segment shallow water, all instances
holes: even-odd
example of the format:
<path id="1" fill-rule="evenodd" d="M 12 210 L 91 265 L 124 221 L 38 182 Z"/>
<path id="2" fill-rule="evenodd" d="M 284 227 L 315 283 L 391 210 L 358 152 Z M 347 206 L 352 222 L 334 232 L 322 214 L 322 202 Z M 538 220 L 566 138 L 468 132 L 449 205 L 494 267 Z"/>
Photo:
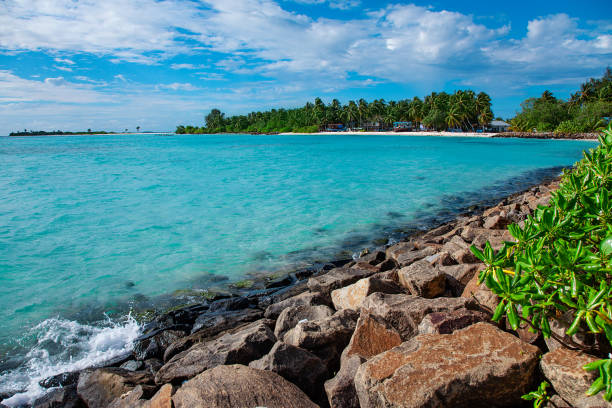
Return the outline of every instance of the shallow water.
<path id="1" fill-rule="evenodd" d="M 425 225 L 432 215 L 451 215 L 466 206 L 514 192 L 580 159 L 582 150 L 594 146 L 595 142 L 542 140 L 389 136 L 351 136 L 338 134 L 321 136 L 182 135 L 92 136 L 0 138 L 0 309 L 0 344 L 1 362 L 0 391 L 14 386 L 15 371 L 28 372 L 27 364 L 64 364 L 69 355 L 79 361 L 105 348 L 83 347 L 101 327 L 132 332 L 134 322 L 108 323 L 102 313 L 122 317 L 131 301 L 147 299 L 184 288 L 206 288 L 215 275 L 237 280 L 252 271 L 270 271 L 303 262 L 334 257 L 343 249 L 357 250 L 381 235 L 390 236 L 395 228 Z M 67 354 L 54 351 L 71 332 L 83 343 Z M 42 350 L 51 354 L 43 359 L 24 355 Z M 39 341 L 54 332 L 55 347 Z M 119 342 L 109 349 L 119 352 L 129 345 Z M 73 325 L 71 331 L 57 329 Z"/>

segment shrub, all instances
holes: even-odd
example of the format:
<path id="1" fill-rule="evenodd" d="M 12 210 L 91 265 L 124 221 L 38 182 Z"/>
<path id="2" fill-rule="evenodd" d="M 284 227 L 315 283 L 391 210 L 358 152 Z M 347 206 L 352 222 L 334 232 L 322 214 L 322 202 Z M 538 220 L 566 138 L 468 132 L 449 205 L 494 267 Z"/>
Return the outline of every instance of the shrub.
<path id="1" fill-rule="evenodd" d="M 568 343 L 550 330 L 550 322 L 564 314 L 570 313 L 574 320 L 565 332 L 569 337 L 581 330 L 587 330 L 612 344 L 612 199 L 610 192 L 612 185 L 612 128 L 608 128 L 600 137 L 600 146 L 584 153 L 584 158 L 570 171 L 565 171 L 559 189 L 552 194 L 550 205 L 546 207 L 540 206 L 526 221 L 523 228 L 514 223 L 507 228 L 517 242 L 506 242 L 501 250 L 495 253 L 488 242 L 482 252 L 473 245 L 472 252 L 485 263 L 486 267 L 479 275 L 479 282 L 485 282 L 492 292 L 500 296 L 500 302 L 493 314 L 494 322 L 505 316 L 513 329 L 517 329 L 521 321 L 526 322 L 532 331 L 541 331 L 545 338 L 554 337 L 567 347 L 580 348 L 577 344 Z M 603 398 L 608 401 L 612 400 L 612 360 L 602 359 L 586 366 L 586 370 L 598 370 L 600 375 L 587 392 L 590 396 L 604 391 Z M 542 403 L 534 392 L 526 396 Z"/>

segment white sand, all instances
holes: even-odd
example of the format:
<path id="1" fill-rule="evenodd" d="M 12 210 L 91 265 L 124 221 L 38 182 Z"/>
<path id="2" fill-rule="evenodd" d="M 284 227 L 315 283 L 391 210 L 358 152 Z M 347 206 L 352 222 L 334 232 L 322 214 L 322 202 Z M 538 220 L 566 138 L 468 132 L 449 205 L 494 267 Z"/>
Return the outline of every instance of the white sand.
<path id="1" fill-rule="evenodd" d="M 460 137 L 491 137 L 499 133 L 488 133 L 466 132 L 441 132 L 429 131 L 407 132 L 395 132 L 391 131 L 375 132 L 346 131 L 345 131 L 339 132 L 324 132 L 312 133 L 315 134 L 323 134 L 327 135 L 334 134 L 357 135 L 382 135 L 405 136 L 437 136 Z M 299 134 L 290 132 L 288 133 L 281 133 L 281 135 Z"/>

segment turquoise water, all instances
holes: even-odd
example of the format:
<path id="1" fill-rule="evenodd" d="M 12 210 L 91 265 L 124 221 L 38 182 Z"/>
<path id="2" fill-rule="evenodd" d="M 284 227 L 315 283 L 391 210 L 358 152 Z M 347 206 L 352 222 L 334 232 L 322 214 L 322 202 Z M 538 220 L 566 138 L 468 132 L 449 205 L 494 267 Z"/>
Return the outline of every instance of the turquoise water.
<path id="1" fill-rule="evenodd" d="M 121 315 L 130 301 L 148 299 L 183 288 L 205 288 L 216 274 L 236 280 L 253 271 L 268 271 L 318 259 L 330 259 L 346 248 L 353 250 L 372 245 L 372 239 L 392 235 L 394 228 L 424 225 L 431 215 L 456 211 L 485 198 L 507 194 L 525 186 L 508 182 L 518 177 L 529 183 L 548 173 L 535 170 L 571 165 L 581 157 L 581 150 L 594 146 L 594 142 L 568 141 L 400 136 L 335 136 L 167 135 L 0 138 L 0 310 L 0 333 L 5 371 L 10 368 L 11 354 L 25 353 L 32 343 L 40 345 L 40 334 L 28 331 L 42 322 L 78 320 L 78 325 L 103 320 L 102 311 Z"/>

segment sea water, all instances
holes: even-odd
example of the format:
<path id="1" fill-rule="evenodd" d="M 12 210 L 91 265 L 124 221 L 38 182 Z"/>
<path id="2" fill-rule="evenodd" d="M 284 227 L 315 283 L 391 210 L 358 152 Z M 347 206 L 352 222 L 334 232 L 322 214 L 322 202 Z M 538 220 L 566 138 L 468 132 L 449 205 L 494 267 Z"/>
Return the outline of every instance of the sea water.
<path id="1" fill-rule="evenodd" d="M 343 250 L 355 251 L 414 228 L 423 227 L 466 208 L 522 189 L 573 164 L 595 142 L 457 137 L 315 135 L 152 135 L 0 138 L 0 340 L 0 391 L 26 391 L 7 402 L 16 405 L 38 394 L 37 381 L 52 374 L 81 368 L 127 351 L 140 330 L 128 313 L 132 305 L 151 303 L 182 289 L 205 289 L 220 279 L 239 280 L 249 273 L 272 271 L 346 255 Z"/>

